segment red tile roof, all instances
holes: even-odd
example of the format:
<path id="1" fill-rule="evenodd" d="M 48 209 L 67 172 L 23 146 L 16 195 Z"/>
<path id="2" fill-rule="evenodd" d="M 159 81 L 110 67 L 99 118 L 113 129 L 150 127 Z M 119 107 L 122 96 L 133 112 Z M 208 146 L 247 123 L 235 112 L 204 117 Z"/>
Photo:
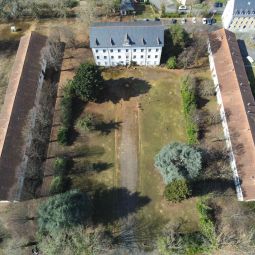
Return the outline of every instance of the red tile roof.
<path id="1" fill-rule="evenodd" d="M 218 80 L 223 104 L 225 110 L 228 114 L 227 121 L 231 141 L 238 172 L 241 182 L 241 186 L 244 200 L 255 200 L 255 148 L 254 144 L 255 138 L 255 103 L 254 99 L 247 76 L 244 64 L 236 38 L 234 33 L 224 29 L 221 29 L 209 34 L 209 40 Z"/>
<path id="2" fill-rule="evenodd" d="M 0 116 L 0 200 L 16 200 L 20 181 L 21 169 L 21 163 L 25 154 L 24 132 L 26 127 L 30 111 L 34 106 L 39 76 L 41 72 L 41 50 L 45 45 L 46 41 L 46 37 L 34 32 L 33 32 L 28 35 L 21 38 L 17 53 L 10 77 L 8 87 L 6 92 L 5 99 Z"/>

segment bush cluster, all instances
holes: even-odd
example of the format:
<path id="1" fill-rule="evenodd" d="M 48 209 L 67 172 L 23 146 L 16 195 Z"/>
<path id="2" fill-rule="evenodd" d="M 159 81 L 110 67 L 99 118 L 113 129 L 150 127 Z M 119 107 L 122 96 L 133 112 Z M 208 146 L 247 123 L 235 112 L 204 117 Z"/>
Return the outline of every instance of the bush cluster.
<path id="1" fill-rule="evenodd" d="M 196 109 L 196 103 L 195 90 L 193 86 L 192 87 L 192 82 L 193 82 L 189 76 L 187 76 L 182 80 L 181 85 L 181 93 L 183 105 L 183 110 L 186 123 L 186 131 L 188 138 L 188 143 L 192 145 L 192 144 L 196 144 L 198 141 L 198 127 L 197 123 L 193 120 L 194 113 Z"/>
<path id="2" fill-rule="evenodd" d="M 199 225 L 201 233 L 206 237 L 210 244 L 211 248 L 217 248 L 218 246 L 217 236 L 216 231 L 215 225 L 213 221 L 211 216 L 212 212 L 212 208 L 208 206 L 206 199 L 201 198 L 197 203 L 197 208 L 199 215 Z"/>
<path id="3" fill-rule="evenodd" d="M 191 195 L 191 191 L 189 185 L 185 179 L 180 179 L 182 180 L 174 180 L 170 183 L 166 185 L 164 192 L 164 195 L 167 200 L 171 202 L 179 202 L 187 198 Z"/>
<path id="4" fill-rule="evenodd" d="M 62 156 L 55 158 L 54 167 L 54 176 L 51 183 L 50 188 L 50 194 L 57 194 L 65 192 L 70 188 L 71 184 L 71 179 L 67 176 L 69 172 L 70 160 L 69 158 Z"/>
<path id="5" fill-rule="evenodd" d="M 176 58 L 177 57 L 174 56 L 170 57 L 167 61 L 166 65 L 168 69 L 175 69 L 177 67 L 177 63 Z"/>
<path id="6" fill-rule="evenodd" d="M 79 98 L 86 102 L 89 101 L 95 101 L 98 97 L 100 93 L 103 88 L 103 79 L 101 75 L 101 70 L 95 65 L 88 63 L 84 63 L 86 64 L 81 64 L 75 75 L 73 80 L 69 81 L 66 85 L 63 90 L 63 96 L 60 103 L 60 116 L 61 126 L 58 131 L 57 140 L 60 144 L 64 145 L 68 145 L 70 132 L 73 124 L 73 103 L 75 98 Z M 91 115 L 86 115 L 85 118 L 81 119 L 79 124 L 80 124 L 82 128 L 89 130 L 92 126 L 93 119 Z"/>

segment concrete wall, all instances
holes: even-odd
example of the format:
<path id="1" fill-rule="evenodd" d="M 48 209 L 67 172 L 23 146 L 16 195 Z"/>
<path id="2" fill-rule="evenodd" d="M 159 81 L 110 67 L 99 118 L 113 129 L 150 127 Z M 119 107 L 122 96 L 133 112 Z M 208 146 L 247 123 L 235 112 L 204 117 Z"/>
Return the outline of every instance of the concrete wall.
<path id="1" fill-rule="evenodd" d="M 226 29 L 228 29 L 231 23 L 233 18 L 234 4 L 234 0 L 229 0 L 226 5 L 225 9 L 222 15 L 222 19 L 223 27 Z"/>

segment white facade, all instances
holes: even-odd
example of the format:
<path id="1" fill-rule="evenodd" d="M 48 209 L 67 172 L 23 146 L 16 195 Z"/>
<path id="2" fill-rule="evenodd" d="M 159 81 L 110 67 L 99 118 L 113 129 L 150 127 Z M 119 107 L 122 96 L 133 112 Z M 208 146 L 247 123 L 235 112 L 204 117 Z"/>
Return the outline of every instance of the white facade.
<path id="1" fill-rule="evenodd" d="M 156 66 L 160 64 L 161 55 L 162 51 L 162 47 L 125 47 L 121 48 L 94 48 L 92 49 L 94 58 L 97 65 L 102 66 L 112 66 L 125 65 L 123 66 L 129 65 L 132 63 L 137 65 L 150 66 Z"/>

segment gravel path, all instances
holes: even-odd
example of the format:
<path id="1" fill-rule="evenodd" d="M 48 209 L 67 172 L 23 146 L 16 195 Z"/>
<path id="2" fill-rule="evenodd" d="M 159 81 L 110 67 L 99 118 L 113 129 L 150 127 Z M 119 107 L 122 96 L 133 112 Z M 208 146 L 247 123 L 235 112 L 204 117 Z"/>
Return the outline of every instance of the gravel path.
<path id="1" fill-rule="evenodd" d="M 120 172 L 121 186 L 127 189 L 131 194 L 136 192 L 138 179 L 138 117 L 137 100 L 123 101 L 121 105 L 122 121 L 121 136 L 119 152 L 120 158 Z M 135 199 L 131 195 L 129 199 L 126 195 L 122 205 L 122 210 L 127 210 L 127 212 L 132 212 L 136 205 Z"/>

